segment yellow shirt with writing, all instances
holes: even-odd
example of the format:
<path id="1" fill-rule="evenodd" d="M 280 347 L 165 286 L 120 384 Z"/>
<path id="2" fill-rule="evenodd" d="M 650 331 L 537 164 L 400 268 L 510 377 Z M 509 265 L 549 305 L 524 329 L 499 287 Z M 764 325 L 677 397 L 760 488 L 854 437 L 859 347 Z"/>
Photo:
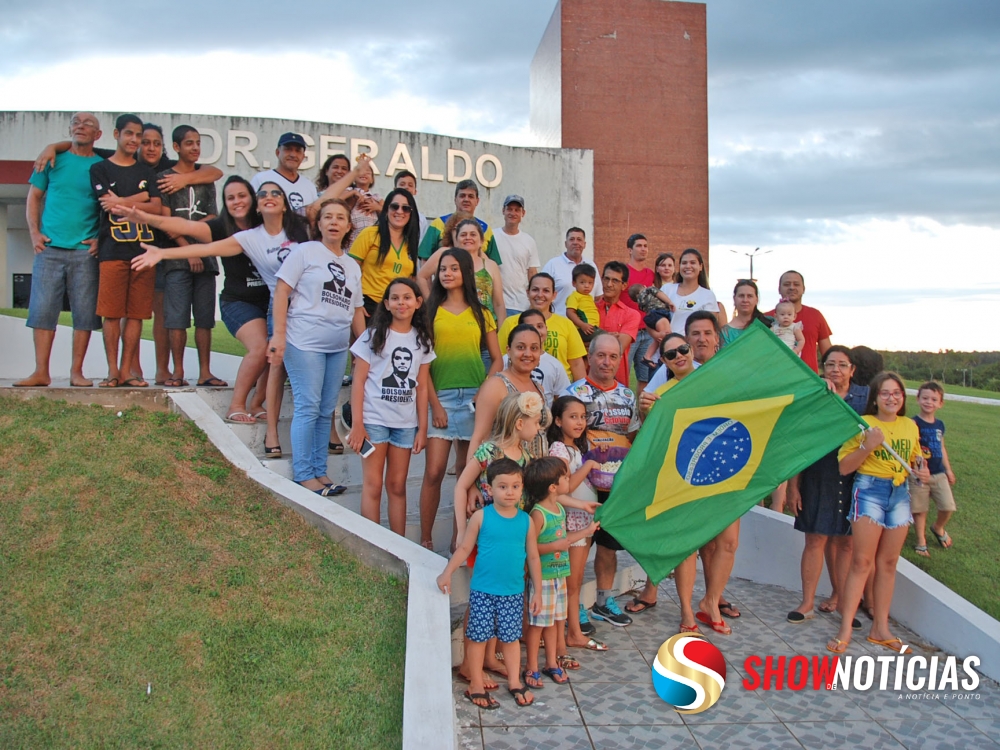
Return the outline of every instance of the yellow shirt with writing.
<path id="1" fill-rule="evenodd" d="M 566 372 L 571 383 L 574 379 L 569 363 L 570 360 L 587 356 L 587 351 L 578 330 L 569 319 L 561 315 L 552 313 L 546 322 L 548 333 L 544 346 L 544 351 L 559 360 Z M 502 354 L 507 352 L 509 334 L 518 323 L 519 315 L 513 315 L 506 318 L 498 333 L 499 343 Z"/>
<path id="2" fill-rule="evenodd" d="M 380 236 L 377 224 L 362 230 L 357 236 L 351 246 L 349 253 L 361 266 L 363 295 L 377 301 L 381 301 L 388 285 L 395 278 L 413 276 L 416 266 L 409 255 L 405 240 L 399 248 L 391 247 L 381 264 L 378 263 Z"/>
<path id="3" fill-rule="evenodd" d="M 884 422 L 872 415 L 866 415 L 861 418 L 871 427 L 878 427 L 883 433 L 885 440 L 895 452 L 911 465 L 920 454 L 919 431 L 914 421 L 906 416 L 898 416 L 894 422 Z M 895 486 L 901 485 L 907 479 L 907 473 L 900 463 L 881 445 L 869 455 L 858 469 L 859 473 L 879 478 L 892 479 Z M 847 441 L 839 450 L 838 461 L 858 449 L 862 440 L 862 435 L 858 434 Z"/>

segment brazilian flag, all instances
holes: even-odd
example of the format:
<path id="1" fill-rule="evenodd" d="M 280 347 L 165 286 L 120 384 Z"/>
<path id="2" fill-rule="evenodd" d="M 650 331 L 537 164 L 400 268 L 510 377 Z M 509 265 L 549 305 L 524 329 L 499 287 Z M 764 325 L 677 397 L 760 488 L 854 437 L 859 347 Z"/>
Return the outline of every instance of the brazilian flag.
<path id="1" fill-rule="evenodd" d="M 696 549 L 707 543 L 785 480 L 801 471 L 863 429 L 857 414 L 764 325 L 755 321 L 734 341 L 682 381 L 671 381 L 659 391 L 659 396 L 617 474 L 609 497 L 596 514 L 597 521 L 638 560 L 651 579 L 657 583 Z"/>

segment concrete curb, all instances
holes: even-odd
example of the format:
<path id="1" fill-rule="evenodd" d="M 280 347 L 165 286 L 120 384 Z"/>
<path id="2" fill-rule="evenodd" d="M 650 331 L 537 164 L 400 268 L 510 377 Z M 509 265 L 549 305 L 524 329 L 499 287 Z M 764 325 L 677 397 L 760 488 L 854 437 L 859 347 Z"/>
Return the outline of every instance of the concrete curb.
<path id="1" fill-rule="evenodd" d="M 367 564 L 408 580 L 406 655 L 405 663 L 403 719 L 403 747 L 451 750 L 457 746 L 456 720 L 451 680 L 450 606 L 448 597 L 438 592 L 435 581 L 442 568 L 442 557 L 367 520 L 353 512 L 322 498 L 266 468 L 236 436 L 197 393 L 171 392 L 170 398 L 177 410 L 197 425 L 232 464 L 242 470 L 253 480 L 273 493 L 278 501 L 296 511 L 333 541 L 346 547 Z"/>
<path id="2" fill-rule="evenodd" d="M 893 618 L 938 648 L 962 658 L 973 654 L 981 659 L 978 671 L 1000 682 L 1000 622 L 995 619 L 906 560 L 901 558 L 897 566 L 896 584 L 891 613 Z M 775 585 L 794 591 L 801 591 L 800 561 L 806 535 L 793 529 L 794 518 L 755 506 L 742 519 L 739 546 L 734 567 L 734 576 L 760 583 Z M 825 570 L 818 591 L 825 593 L 831 590 Z"/>

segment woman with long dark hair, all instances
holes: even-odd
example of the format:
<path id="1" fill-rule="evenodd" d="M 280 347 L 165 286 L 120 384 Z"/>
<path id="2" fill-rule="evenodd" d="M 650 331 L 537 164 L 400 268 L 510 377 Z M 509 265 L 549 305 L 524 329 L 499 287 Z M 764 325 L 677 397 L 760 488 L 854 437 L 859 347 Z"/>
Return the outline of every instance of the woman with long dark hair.
<path id="1" fill-rule="evenodd" d="M 252 424 L 267 416 L 263 408 L 267 378 L 266 345 L 268 339 L 266 321 L 270 298 L 268 287 L 248 257 L 242 253 L 221 258 L 226 277 L 220 296 L 220 308 L 223 321 L 229 331 L 248 350 L 239 367 L 226 419 L 230 423 Z M 228 178 L 223 187 L 223 201 L 219 216 L 206 222 L 149 214 L 135 209 L 119 207 L 115 211 L 121 215 L 132 215 L 133 219 L 174 235 L 182 235 L 202 243 L 208 243 L 228 238 L 239 232 L 259 226 L 262 222 L 262 216 L 254 210 L 254 190 L 244 177 L 234 175 Z M 256 388 L 252 399 L 248 399 L 256 381 Z"/>
<path id="2" fill-rule="evenodd" d="M 478 390 L 487 376 L 498 371 L 502 362 L 496 336 L 496 324 L 493 315 L 480 304 L 475 284 L 475 275 L 470 254 L 462 249 L 450 248 L 439 256 L 428 300 L 428 316 L 433 330 L 436 358 L 431 364 L 432 388 L 429 393 L 431 420 L 428 436 L 425 473 L 421 491 L 421 544 L 432 549 L 432 531 L 440 500 L 441 487 L 452 441 L 456 441 L 457 466 L 465 466 L 475 424 L 473 403 Z M 484 345 L 492 360 L 487 374 L 480 351 Z"/>
<path id="3" fill-rule="evenodd" d="M 306 222 L 293 211 L 281 186 L 272 182 L 264 182 L 256 190 L 256 210 L 262 221 L 258 226 L 238 232 L 230 237 L 202 245 L 168 248 L 160 248 L 143 243 L 146 252 L 132 260 L 133 268 L 140 269 L 154 267 L 160 260 L 216 256 L 225 258 L 243 253 L 251 260 L 273 297 L 278 272 L 282 263 L 299 243 L 309 240 Z M 268 376 L 266 399 L 267 407 L 267 427 L 264 444 L 265 458 L 276 458 L 282 455 L 277 432 L 285 373 L 284 366 L 272 366 Z M 272 329 L 272 311 L 268 310 L 268 330 Z"/>
<path id="4" fill-rule="evenodd" d="M 414 197 L 404 189 L 393 189 L 384 200 L 375 225 L 365 228 L 357 235 L 350 248 L 350 255 L 361 265 L 365 312 L 370 318 L 381 303 L 388 284 L 395 278 L 414 276 L 419 242 L 419 215 Z"/>
<path id="5" fill-rule="evenodd" d="M 839 602 L 841 621 L 837 636 L 828 642 L 827 649 L 836 654 L 844 654 L 850 642 L 853 622 L 869 576 L 874 569 L 873 621 L 867 641 L 900 653 L 903 647 L 901 639 L 892 636 L 889 629 L 889 614 L 894 591 L 896 566 L 912 520 L 907 474 L 924 483 L 930 482 L 930 473 L 923 460 L 916 423 L 905 415 L 906 390 L 901 377 L 895 373 L 883 372 L 873 378 L 863 418 L 869 429 L 845 442 L 838 454 L 840 473 L 845 476 L 855 472 L 849 518 L 853 539 L 851 563 Z M 892 445 L 895 455 L 887 450 L 884 444 Z"/>
<path id="6" fill-rule="evenodd" d="M 675 284 L 665 284 L 661 289 L 668 297 L 674 309 L 671 325 L 672 331 L 684 331 L 687 317 L 696 310 L 707 310 L 719 316 L 720 309 L 716 296 L 708 287 L 708 282 L 703 259 L 700 252 L 692 247 L 682 251 L 679 262 L 680 282 Z"/>

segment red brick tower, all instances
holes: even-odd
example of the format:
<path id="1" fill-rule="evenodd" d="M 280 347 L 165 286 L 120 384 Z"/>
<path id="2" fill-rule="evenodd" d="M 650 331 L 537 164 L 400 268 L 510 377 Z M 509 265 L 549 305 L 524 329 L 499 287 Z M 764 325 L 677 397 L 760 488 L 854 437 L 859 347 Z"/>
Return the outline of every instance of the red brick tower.
<path id="1" fill-rule="evenodd" d="M 656 253 L 695 247 L 708 259 L 708 163 L 706 10 L 703 4 L 654 0 L 561 0 L 556 7 L 531 66 L 531 128 L 548 146 L 594 149 L 594 236 L 588 240 L 599 266 L 611 259 L 627 258 L 626 239 L 631 233 L 641 232 L 649 238 L 652 262 Z"/>

